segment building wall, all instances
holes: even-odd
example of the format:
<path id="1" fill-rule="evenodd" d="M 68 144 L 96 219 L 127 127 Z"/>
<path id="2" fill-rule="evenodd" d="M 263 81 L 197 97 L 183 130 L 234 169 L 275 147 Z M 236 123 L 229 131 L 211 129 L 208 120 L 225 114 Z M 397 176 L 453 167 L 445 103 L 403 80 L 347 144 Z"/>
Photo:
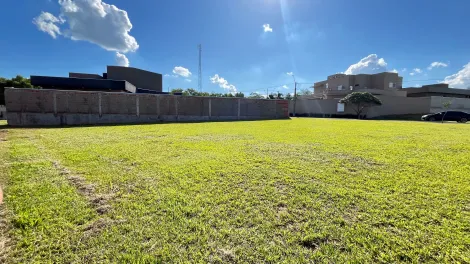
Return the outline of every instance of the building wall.
<path id="1" fill-rule="evenodd" d="M 162 92 L 162 75 L 160 74 L 147 71 L 139 69 L 129 67 L 113 66 L 107 66 L 107 78 L 115 80 L 126 80 L 134 85 L 138 88 L 140 88 Z"/>
<path id="2" fill-rule="evenodd" d="M 338 91 L 338 86 L 342 85 L 344 90 L 342 91 L 347 91 L 346 94 L 359 90 L 368 89 L 381 90 L 392 91 L 396 91 L 402 87 L 402 82 L 403 78 L 396 73 L 386 72 L 375 74 L 361 74 L 353 75 L 337 74 L 329 76 L 327 80 L 325 81 L 318 82 L 314 84 L 314 95 L 317 97 L 323 94 L 323 93 L 326 88 L 326 82 L 328 85 L 329 93 L 333 93 Z M 395 83 L 395 88 L 389 88 L 389 82 Z M 352 91 L 350 89 L 351 85 L 353 87 Z"/>
<path id="3" fill-rule="evenodd" d="M 80 125 L 131 123 L 148 123 L 164 121 L 199 121 L 222 120 L 248 120 L 267 119 L 288 118 L 288 100 L 249 99 L 239 98 L 194 97 L 186 96 L 118 93 L 76 91 L 49 90 L 43 89 L 20 89 L 8 88 L 5 92 L 8 124 L 14 126 Z"/>
<path id="4" fill-rule="evenodd" d="M 373 84 L 373 80 L 371 76 L 369 75 L 364 74 L 354 75 L 354 83 L 352 84 L 353 88 L 353 90 L 364 89 L 373 89 L 375 85 Z"/>

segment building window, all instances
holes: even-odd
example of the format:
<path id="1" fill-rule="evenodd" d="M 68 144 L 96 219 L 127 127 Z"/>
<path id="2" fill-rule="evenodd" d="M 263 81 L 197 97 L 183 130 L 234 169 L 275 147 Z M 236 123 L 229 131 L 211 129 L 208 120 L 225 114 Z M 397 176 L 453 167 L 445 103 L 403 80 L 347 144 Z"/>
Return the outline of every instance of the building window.
<path id="1" fill-rule="evenodd" d="M 339 90 L 343 90 L 343 85 L 340 85 L 336 88 Z"/>
<path id="2" fill-rule="evenodd" d="M 396 88 L 396 83 L 390 82 L 389 84 L 389 88 Z"/>
<path id="3" fill-rule="evenodd" d="M 345 104 L 343 103 L 338 103 L 337 106 L 337 112 L 344 112 L 345 106 Z"/>
<path id="4" fill-rule="evenodd" d="M 326 89 L 330 88 L 329 87 L 329 84 L 327 82 L 326 84 Z"/>
<path id="5" fill-rule="evenodd" d="M 353 86 L 350 86 L 350 90 L 352 91 L 353 90 Z"/>

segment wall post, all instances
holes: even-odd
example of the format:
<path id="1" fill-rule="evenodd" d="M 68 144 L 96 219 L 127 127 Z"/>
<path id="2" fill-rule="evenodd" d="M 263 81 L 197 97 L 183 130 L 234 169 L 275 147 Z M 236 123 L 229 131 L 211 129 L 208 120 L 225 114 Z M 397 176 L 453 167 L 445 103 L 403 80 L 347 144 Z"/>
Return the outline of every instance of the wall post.
<path id="1" fill-rule="evenodd" d="M 99 113 L 99 117 L 103 116 L 102 115 L 102 93 L 99 93 L 98 96 L 98 101 Z"/>
<path id="2" fill-rule="evenodd" d="M 179 120 L 178 111 L 178 96 L 175 95 L 174 97 L 175 99 L 175 110 L 176 120 Z"/>
<path id="3" fill-rule="evenodd" d="M 57 95 L 55 90 L 53 93 L 53 105 L 54 115 L 57 115 Z"/>
<path id="4" fill-rule="evenodd" d="M 156 98 L 157 113 L 158 116 L 160 116 L 160 96 L 157 95 Z"/>
<path id="5" fill-rule="evenodd" d="M 209 99 L 209 120 L 211 117 L 211 99 Z"/>
<path id="6" fill-rule="evenodd" d="M 238 102 L 238 109 L 237 118 L 240 119 L 240 110 L 241 104 L 241 100 L 239 97 Z"/>
<path id="7" fill-rule="evenodd" d="M 139 118 L 140 114 L 140 104 L 139 95 L 136 94 L 135 97 L 136 95 L 136 114 Z"/>

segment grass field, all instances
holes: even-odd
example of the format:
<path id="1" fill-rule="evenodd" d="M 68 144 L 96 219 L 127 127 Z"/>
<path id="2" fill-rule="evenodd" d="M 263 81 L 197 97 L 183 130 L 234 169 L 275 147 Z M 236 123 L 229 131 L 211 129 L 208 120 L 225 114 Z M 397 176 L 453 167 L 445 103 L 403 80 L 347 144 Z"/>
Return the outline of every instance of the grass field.
<path id="1" fill-rule="evenodd" d="M 175 262 L 252 262 L 291 263 L 314 262 L 338 263 L 447 262 L 470 263 L 470 124 L 381 121 L 369 121 L 297 118 L 290 120 L 247 122 L 168 124 L 121 126 L 36 129 L 0 129 L 0 182 L 5 188 L 5 204 L 0 206 L 0 262 L 48 263 L 132 262 L 136 263 Z"/>

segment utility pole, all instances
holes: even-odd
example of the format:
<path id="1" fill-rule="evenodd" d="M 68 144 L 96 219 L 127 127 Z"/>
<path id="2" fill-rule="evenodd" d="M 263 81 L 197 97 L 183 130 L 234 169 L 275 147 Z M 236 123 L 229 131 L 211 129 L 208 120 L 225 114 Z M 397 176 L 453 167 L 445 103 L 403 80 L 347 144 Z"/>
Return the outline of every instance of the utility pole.
<path id="1" fill-rule="evenodd" d="M 266 99 L 268 99 L 269 98 L 268 93 L 268 89 L 270 88 L 267 88 L 266 91 Z"/>
<path id="2" fill-rule="evenodd" d="M 200 44 L 198 45 L 199 57 L 199 62 L 198 79 L 198 87 L 200 92 L 202 92 L 202 45 Z"/>

